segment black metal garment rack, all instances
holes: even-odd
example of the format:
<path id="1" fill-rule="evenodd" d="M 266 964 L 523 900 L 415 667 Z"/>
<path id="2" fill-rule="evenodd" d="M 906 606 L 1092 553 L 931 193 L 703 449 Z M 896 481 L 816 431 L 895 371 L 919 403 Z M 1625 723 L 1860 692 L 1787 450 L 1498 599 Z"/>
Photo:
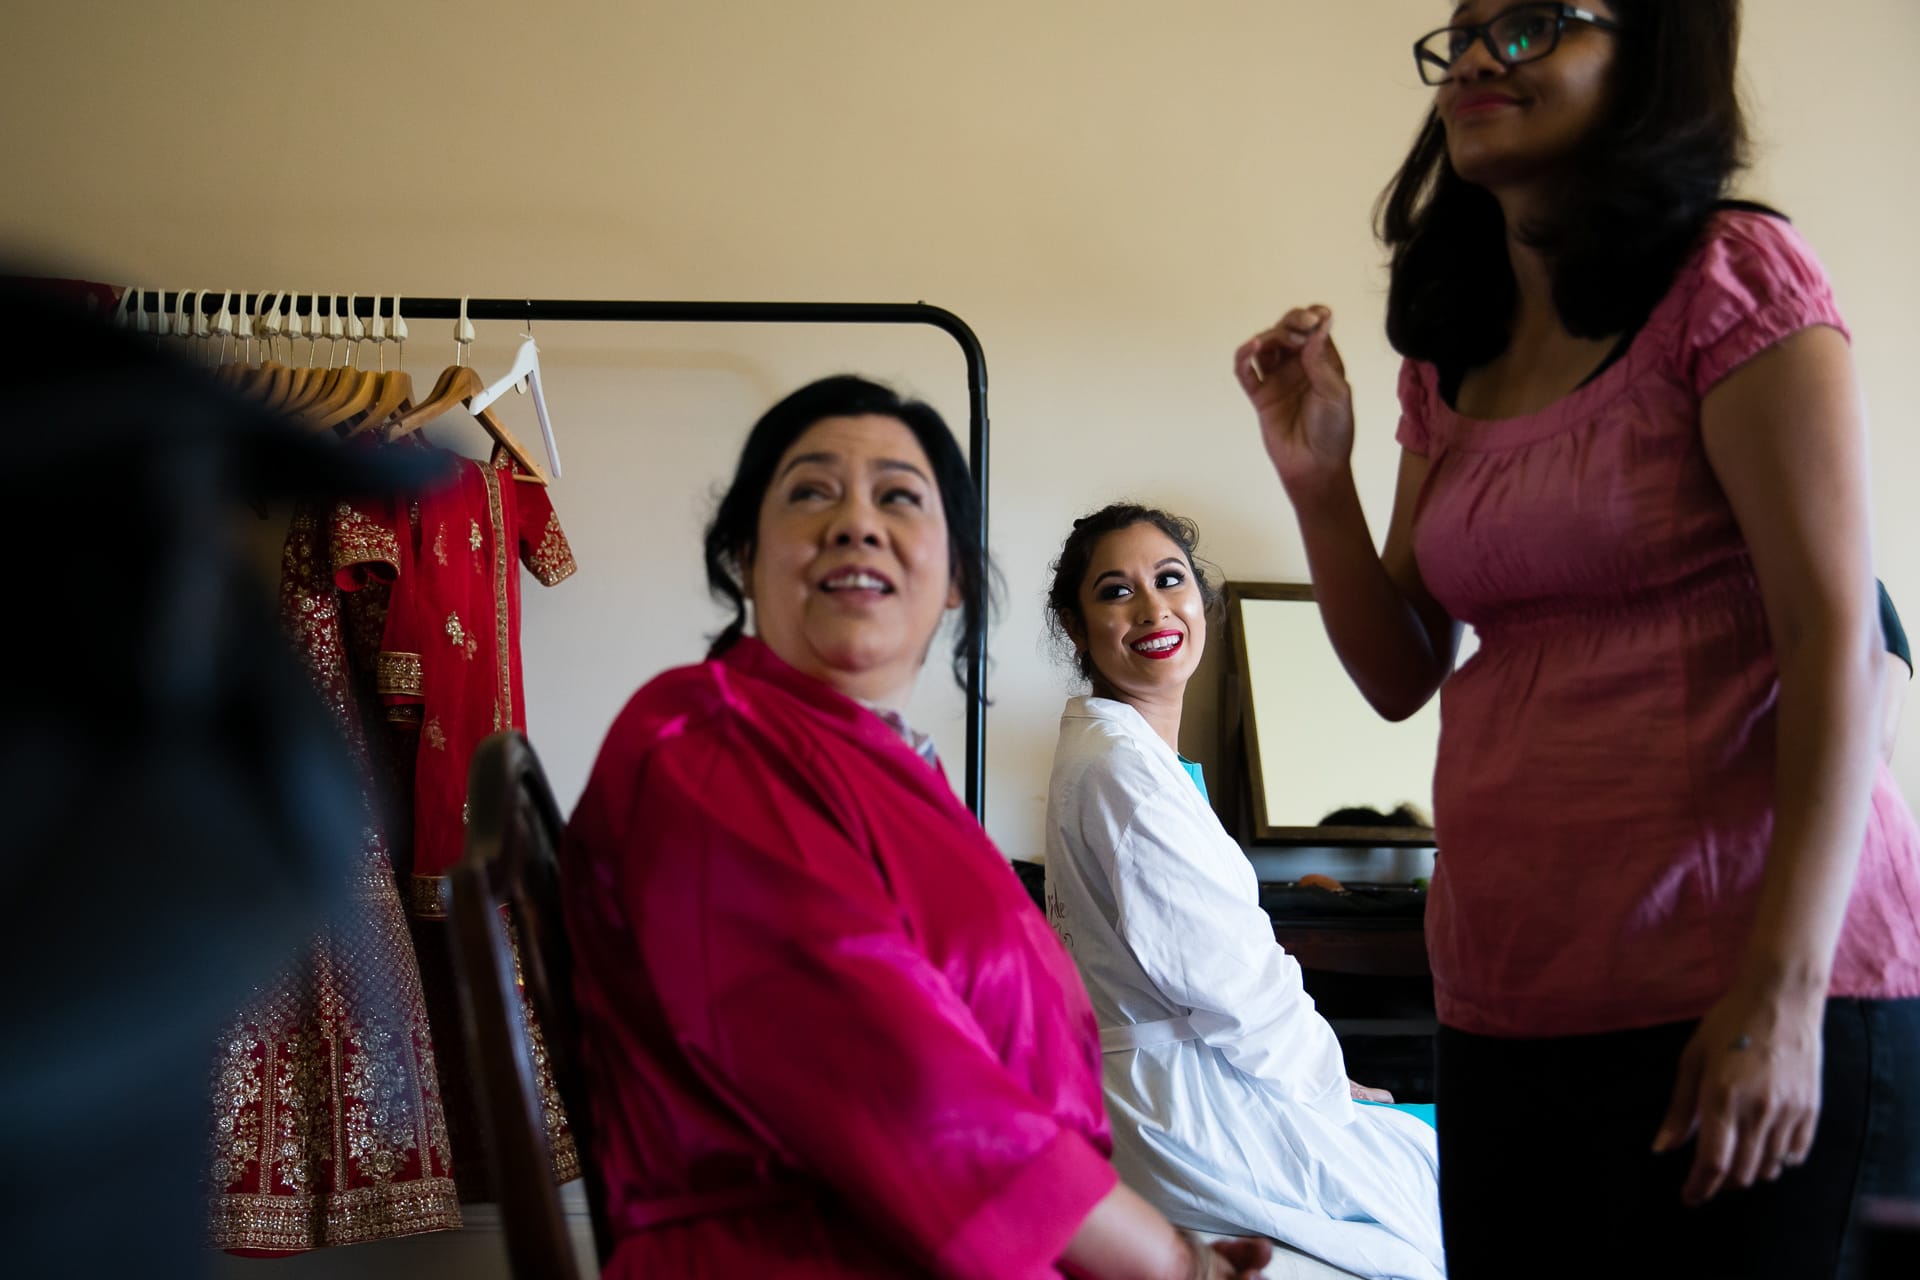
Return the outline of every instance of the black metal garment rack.
<path id="1" fill-rule="evenodd" d="M 947 333 L 960 347 L 966 362 L 969 393 L 969 465 L 978 495 L 982 545 L 988 534 L 988 459 L 989 437 L 986 370 L 983 351 L 975 333 L 960 317 L 944 308 L 921 303 L 704 302 L 405 297 L 401 309 L 408 319 L 457 319 L 463 309 L 470 320 L 530 320 L 535 322 L 928 325 Z M 986 618 L 978 620 L 976 655 L 966 674 L 967 742 L 964 794 L 969 809 L 984 823 L 985 775 L 985 684 L 987 660 Z M 146 293 L 144 307 L 155 314 L 167 310 L 162 292 Z M 369 296 L 360 296 L 355 312 L 371 319 L 376 304 Z M 200 310 L 215 310 L 215 294 L 198 297 Z"/>

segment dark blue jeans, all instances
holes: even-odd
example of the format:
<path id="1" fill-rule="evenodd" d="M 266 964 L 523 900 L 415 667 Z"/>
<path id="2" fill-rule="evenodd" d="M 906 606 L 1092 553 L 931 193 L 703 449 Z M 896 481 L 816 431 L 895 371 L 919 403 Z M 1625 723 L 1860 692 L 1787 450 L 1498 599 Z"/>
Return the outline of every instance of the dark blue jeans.
<path id="1" fill-rule="evenodd" d="M 1656 1157 L 1649 1148 L 1671 1097 L 1678 1059 L 1696 1024 L 1689 1022 L 1608 1034 L 1519 1040 L 1484 1037 L 1442 1026 L 1435 1041 L 1442 1214 L 1450 1280 L 1527 1276 L 1662 1277 L 1809 1280 L 1860 1276 L 1851 1229 L 1860 1200 L 1876 1195 L 1920 1200 L 1920 1000 L 1833 999 L 1825 1015 L 1822 1110 L 1814 1145 L 1806 1164 L 1747 1190 L 1723 1191 L 1705 1206 L 1689 1209 L 1679 1198 L 1695 1152 L 1692 1144 Z"/>

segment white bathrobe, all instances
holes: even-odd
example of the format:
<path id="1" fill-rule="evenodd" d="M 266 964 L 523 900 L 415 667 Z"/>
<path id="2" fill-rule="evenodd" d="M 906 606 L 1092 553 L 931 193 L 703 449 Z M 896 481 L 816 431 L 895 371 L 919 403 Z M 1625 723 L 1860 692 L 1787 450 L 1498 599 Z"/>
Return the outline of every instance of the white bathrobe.
<path id="1" fill-rule="evenodd" d="M 1251 864 L 1220 824 L 1175 754 L 1130 705 L 1103 698 L 1075 697 L 1066 704 L 1051 778 L 1046 835 L 1046 897 L 1049 920 L 1078 963 L 1103 1033 L 1105 1090 L 1120 1177 L 1180 1225 L 1210 1232 L 1266 1235 L 1363 1276 L 1431 1280 L 1444 1276 L 1434 1132 L 1403 1112 L 1353 1103 L 1339 1043 L 1303 988 L 1299 964 L 1276 943 Z"/>

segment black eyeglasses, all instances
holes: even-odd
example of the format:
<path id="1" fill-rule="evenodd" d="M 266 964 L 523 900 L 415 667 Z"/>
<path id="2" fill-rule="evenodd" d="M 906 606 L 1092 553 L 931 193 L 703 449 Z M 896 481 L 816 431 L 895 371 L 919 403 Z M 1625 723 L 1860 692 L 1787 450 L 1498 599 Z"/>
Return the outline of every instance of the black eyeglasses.
<path id="1" fill-rule="evenodd" d="M 1414 54 L 1423 82 L 1437 86 L 1448 79 L 1452 64 L 1479 39 L 1498 61 L 1507 67 L 1544 58 L 1555 49 L 1568 22 L 1582 22 L 1603 31 L 1620 31 L 1618 23 L 1568 3 L 1529 3 L 1516 5 L 1482 24 L 1451 26 L 1434 31 L 1415 43 Z"/>

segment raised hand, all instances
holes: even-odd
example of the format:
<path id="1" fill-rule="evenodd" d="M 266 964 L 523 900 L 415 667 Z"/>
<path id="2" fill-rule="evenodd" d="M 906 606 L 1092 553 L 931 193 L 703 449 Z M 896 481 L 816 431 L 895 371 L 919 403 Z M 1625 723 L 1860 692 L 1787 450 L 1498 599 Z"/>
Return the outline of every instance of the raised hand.
<path id="1" fill-rule="evenodd" d="M 1349 468 L 1354 433 L 1351 391 L 1342 360 L 1331 336 L 1332 313 L 1328 307 L 1317 305 L 1288 311 L 1277 324 L 1240 345 L 1233 358 L 1236 377 L 1257 412 L 1265 448 L 1285 488 L 1295 498 L 1318 485 L 1339 477 Z"/>

